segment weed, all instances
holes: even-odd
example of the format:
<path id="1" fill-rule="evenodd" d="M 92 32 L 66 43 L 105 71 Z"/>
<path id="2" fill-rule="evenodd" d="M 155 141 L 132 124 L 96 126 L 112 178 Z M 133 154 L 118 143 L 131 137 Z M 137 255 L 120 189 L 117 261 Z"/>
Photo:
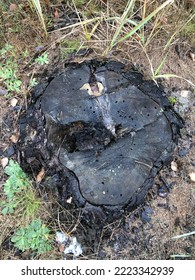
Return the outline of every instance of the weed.
<path id="1" fill-rule="evenodd" d="M 41 254 L 42 253 L 51 250 L 51 242 L 49 239 L 50 232 L 48 228 L 44 225 L 42 223 L 40 219 L 36 219 L 37 215 L 40 211 L 40 207 L 41 203 L 40 199 L 38 199 L 29 179 L 18 164 L 12 160 L 10 160 L 9 165 L 6 167 L 5 172 L 9 177 L 4 185 L 4 194 L 6 199 L 1 202 L 0 206 L 3 207 L 2 213 L 5 215 L 7 214 L 11 214 L 18 218 L 18 223 L 21 225 L 26 224 L 16 231 L 11 240 L 15 245 L 18 248 L 23 251 L 30 249 L 34 250 Z M 18 225 L 15 226 L 18 227 Z"/>
<path id="2" fill-rule="evenodd" d="M 37 58 L 35 59 L 35 63 L 37 63 L 41 65 L 48 64 L 49 64 L 48 54 L 46 53 L 43 54 Z"/>
<path id="3" fill-rule="evenodd" d="M 17 209 L 17 214 L 21 217 L 23 221 L 28 221 L 35 217 L 40 207 L 40 201 L 37 197 L 27 176 L 23 171 L 19 165 L 12 160 L 10 160 L 9 165 L 6 167 L 5 172 L 9 177 L 4 185 L 4 194 L 6 199 L 1 202 L 0 206 L 3 207 L 2 213 L 5 215 L 10 213 L 13 214 Z"/>
<path id="4" fill-rule="evenodd" d="M 166 1 L 157 8 L 146 17 L 144 18 L 137 24 L 134 22 L 135 21 L 129 20 L 129 14 L 132 15 L 133 10 L 135 2 L 135 0 L 129 0 L 127 4 L 126 8 L 121 18 L 120 19 L 120 23 L 117 28 L 113 37 L 110 45 L 107 51 L 110 51 L 113 47 L 119 43 L 124 41 L 133 36 L 136 32 L 140 30 L 141 31 L 143 26 L 147 23 L 157 14 L 168 5 L 173 3 L 173 0 L 168 0 Z M 125 35 L 121 36 L 124 25 L 129 22 L 134 25 L 135 25 L 131 30 L 131 31 L 126 33 Z"/>
<path id="5" fill-rule="evenodd" d="M 177 101 L 178 100 L 174 97 L 171 96 L 168 98 L 170 103 L 172 104 L 170 105 L 174 105 Z"/>
<path id="6" fill-rule="evenodd" d="M 27 227 L 21 227 L 21 228 L 17 230 L 11 239 L 15 246 L 16 247 L 24 252 L 25 251 L 31 249 L 34 251 L 36 251 L 40 254 L 51 250 L 51 240 L 49 240 L 50 232 L 50 230 L 43 224 L 42 223 L 40 219 L 39 219 L 32 221 Z"/>
<path id="7" fill-rule="evenodd" d="M 18 66 L 16 58 L 14 57 L 13 46 L 8 44 L 6 44 L 5 47 L 0 50 L 0 82 L 2 82 L 8 91 L 9 92 L 20 92 L 21 88 L 22 82 L 18 77 Z"/>
<path id="8" fill-rule="evenodd" d="M 9 200 L 12 200 L 15 194 L 23 188 L 26 188 L 29 183 L 29 182 L 26 175 L 23 171 L 19 165 L 12 160 L 10 160 L 9 165 L 6 167 L 5 172 L 9 177 L 5 184 L 4 185 L 4 190 L 5 194 Z"/>

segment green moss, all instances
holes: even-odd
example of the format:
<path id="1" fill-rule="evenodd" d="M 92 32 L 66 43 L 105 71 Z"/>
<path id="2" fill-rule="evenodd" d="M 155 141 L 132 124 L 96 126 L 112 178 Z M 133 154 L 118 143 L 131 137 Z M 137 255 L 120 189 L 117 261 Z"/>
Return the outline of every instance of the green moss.
<path id="1" fill-rule="evenodd" d="M 176 97 L 169 96 L 171 97 L 168 98 L 170 103 L 172 104 L 170 105 L 174 105 L 177 101 Z"/>
<path id="2" fill-rule="evenodd" d="M 181 35 L 187 37 L 191 43 L 195 43 L 195 19 L 191 20 L 186 26 L 185 25 L 181 32 Z"/>
<path id="3" fill-rule="evenodd" d="M 81 45 L 80 41 L 76 40 L 65 40 L 67 41 L 63 41 L 60 46 L 60 50 L 61 56 L 62 59 L 66 59 L 68 56 L 70 54 L 76 51 L 78 51 L 78 49 L 79 49 Z"/>

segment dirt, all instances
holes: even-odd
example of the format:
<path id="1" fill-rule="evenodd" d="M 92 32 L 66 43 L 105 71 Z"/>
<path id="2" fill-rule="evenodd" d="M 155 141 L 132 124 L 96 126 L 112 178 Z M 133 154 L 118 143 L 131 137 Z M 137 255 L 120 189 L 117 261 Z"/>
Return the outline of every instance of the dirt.
<path id="1" fill-rule="evenodd" d="M 195 124 L 194 111 L 195 99 L 193 89 L 184 79 L 168 79 L 160 81 L 165 88 L 167 97 L 176 97 L 174 108 L 184 118 L 185 126 L 181 132 L 181 137 L 175 150 L 173 160 L 177 167 L 174 172 L 170 165 L 162 169 L 156 179 L 153 187 L 149 192 L 143 204 L 133 211 L 125 214 L 115 221 L 99 227 L 94 227 L 98 220 L 91 222 L 95 217 L 91 216 L 91 212 L 83 213 L 83 209 L 76 209 L 70 205 L 64 208 L 63 201 L 67 201 L 70 197 L 69 190 L 64 191 L 60 186 L 67 183 L 67 178 L 63 176 L 62 169 L 56 163 L 54 158 L 52 163 L 53 167 L 49 170 L 43 162 L 35 162 L 34 173 L 26 166 L 17 148 L 18 143 L 14 143 L 9 139 L 13 134 L 17 134 L 19 130 L 19 119 L 26 109 L 26 105 L 34 98 L 30 96 L 28 102 L 20 97 L 19 102 L 15 108 L 10 105 L 10 99 L 6 100 L 1 96 L 0 127 L 1 136 L 0 143 L 0 158 L 13 158 L 21 164 L 26 172 L 30 173 L 35 180 L 43 165 L 46 170 L 46 175 L 50 177 L 49 185 L 53 184 L 53 189 L 48 188 L 48 182 L 35 183 L 47 204 L 45 216 L 48 224 L 53 224 L 55 228 L 59 228 L 77 237 L 83 248 L 83 255 L 78 258 L 83 259 L 195 259 L 195 239 L 194 234 L 186 238 L 173 239 L 174 236 L 194 231 L 195 225 L 195 187 L 194 182 L 190 180 L 189 173 L 194 172 L 195 160 L 195 151 L 194 147 L 195 139 Z M 193 46 L 181 39 L 178 43 L 179 48 L 171 47 L 163 70 L 166 73 L 172 72 L 194 82 L 194 63 L 188 55 Z M 136 47 L 128 46 L 124 54 L 119 48 L 110 54 L 110 57 L 127 64 L 131 64 L 144 73 L 145 78 L 151 77 L 151 66 L 144 52 Z M 48 82 L 48 77 L 55 76 L 62 69 L 64 62 L 60 61 L 59 47 L 55 46 L 49 50 L 50 65 L 44 66 L 45 70 L 36 69 L 38 78 L 43 81 Z M 23 254 L 13 247 L 9 240 L 13 232 L 8 230 L 1 246 L 0 254 L 2 259 L 32 259 L 31 251 Z M 164 55 L 159 47 L 163 43 L 162 39 L 156 41 L 148 52 L 148 56 L 152 59 L 152 64 L 155 70 Z M 72 60 L 79 62 L 99 56 L 102 51 L 102 47 L 82 56 L 70 55 L 65 62 Z M 47 259 L 63 259 L 63 254 L 54 246 L 53 251 L 40 257 Z M 185 104 L 185 111 L 179 101 L 182 90 L 190 90 L 190 95 L 183 100 L 189 99 Z M 0 183 L 1 188 L 6 179 L 2 167 Z M 46 151 L 44 161 L 49 159 Z M 39 114 L 37 120 L 36 126 L 39 127 Z M 40 130 L 40 136 L 46 132 Z M 5 218 L 0 216 L 1 222 Z M 57 33 L 53 37 L 58 38 Z M 36 152 L 32 150 L 32 155 Z"/>

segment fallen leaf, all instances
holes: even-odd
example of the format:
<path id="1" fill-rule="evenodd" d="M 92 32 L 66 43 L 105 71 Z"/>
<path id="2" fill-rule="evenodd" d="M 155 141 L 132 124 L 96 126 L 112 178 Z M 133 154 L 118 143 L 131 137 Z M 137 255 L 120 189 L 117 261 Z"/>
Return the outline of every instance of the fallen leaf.
<path id="1" fill-rule="evenodd" d="M 195 182 L 195 172 L 191 172 L 190 174 L 189 172 L 189 176 L 192 182 Z"/>
<path id="2" fill-rule="evenodd" d="M 11 5 L 10 3 L 9 10 L 9 11 L 13 11 L 17 9 L 17 5 L 13 3 Z"/>
<path id="3" fill-rule="evenodd" d="M 171 169 L 176 172 L 178 170 L 177 163 L 173 161 L 171 163 Z"/>
<path id="4" fill-rule="evenodd" d="M 7 157 L 6 157 L 1 159 L 1 164 L 4 169 L 8 164 L 9 160 Z"/>
<path id="5" fill-rule="evenodd" d="M 58 248 L 60 252 L 64 252 L 65 246 L 65 244 L 61 243 L 59 245 L 58 243 Z"/>
<path id="6" fill-rule="evenodd" d="M 40 183 L 43 179 L 45 175 L 45 171 L 43 167 L 42 167 L 36 178 L 36 182 Z"/>
<path id="7" fill-rule="evenodd" d="M 12 98 L 10 102 L 11 106 L 14 107 L 17 105 L 18 101 L 16 98 Z"/>
<path id="8" fill-rule="evenodd" d="M 55 9 L 54 16 L 55 18 L 59 18 L 59 14 L 58 9 Z"/>
<path id="9" fill-rule="evenodd" d="M 19 134 L 13 134 L 10 138 L 11 142 L 13 143 L 17 143 L 19 138 Z"/>
<path id="10" fill-rule="evenodd" d="M 191 52 L 189 53 L 191 54 L 189 54 L 192 61 L 195 61 L 195 54 Z"/>

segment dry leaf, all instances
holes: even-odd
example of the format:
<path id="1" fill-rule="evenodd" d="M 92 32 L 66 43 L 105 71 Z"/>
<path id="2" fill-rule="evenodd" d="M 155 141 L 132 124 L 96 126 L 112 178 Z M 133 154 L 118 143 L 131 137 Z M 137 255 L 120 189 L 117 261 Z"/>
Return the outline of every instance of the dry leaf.
<path id="1" fill-rule="evenodd" d="M 1 164 L 4 169 L 8 164 L 9 160 L 7 157 L 6 157 L 1 159 Z"/>
<path id="2" fill-rule="evenodd" d="M 191 52 L 189 53 L 191 54 L 189 54 L 192 61 L 195 61 L 195 54 Z"/>
<path id="3" fill-rule="evenodd" d="M 58 9 L 55 9 L 54 16 L 55 18 L 59 18 L 59 14 Z"/>
<path id="4" fill-rule="evenodd" d="M 36 182 L 40 183 L 43 179 L 45 175 L 45 171 L 43 167 L 42 167 L 36 178 Z"/>
<path id="5" fill-rule="evenodd" d="M 17 9 L 17 5 L 13 3 L 11 5 L 10 3 L 9 10 L 9 11 L 13 11 Z"/>
<path id="6" fill-rule="evenodd" d="M 178 170 L 177 165 L 177 163 L 173 161 L 171 163 L 171 169 L 176 172 Z"/>
<path id="7" fill-rule="evenodd" d="M 11 106 L 14 107 L 17 105 L 18 101 L 16 98 L 12 98 L 10 102 Z"/>
<path id="8" fill-rule="evenodd" d="M 192 182 L 195 182 L 195 172 L 191 172 L 190 174 L 189 172 L 189 176 Z"/>
<path id="9" fill-rule="evenodd" d="M 13 134 L 10 138 L 11 142 L 13 143 L 17 143 L 19 138 L 19 134 Z"/>
<path id="10" fill-rule="evenodd" d="M 58 246 L 58 248 L 60 252 L 64 252 L 65 246 L 65 244 L 61 243 L 59 243 Z"/>

